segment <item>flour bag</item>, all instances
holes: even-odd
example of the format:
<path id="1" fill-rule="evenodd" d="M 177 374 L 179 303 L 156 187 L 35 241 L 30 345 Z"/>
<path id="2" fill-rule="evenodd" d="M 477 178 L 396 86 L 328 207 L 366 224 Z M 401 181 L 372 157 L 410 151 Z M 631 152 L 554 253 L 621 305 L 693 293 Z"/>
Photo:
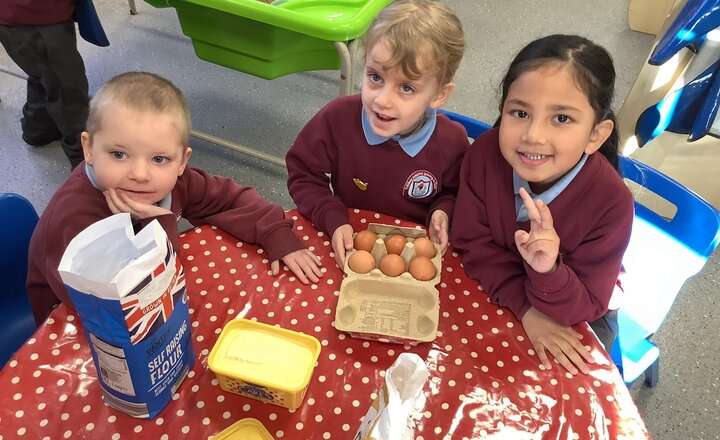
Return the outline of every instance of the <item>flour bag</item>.
<path id="1" fill-rule="evenodd" d="M 164 230 L 156 220 L 152 221 L 135 236 L 130 214 L 117 214 L 90 225 L 70 242 L 59 265 L 59 272 L 80 317 L 88 339 L 104 399 L 109 406 L 137 418 L 152 418 L 166 406 L 194 363 L 195 358 L 191 343 L 191 329 L 183 269 Z"/>

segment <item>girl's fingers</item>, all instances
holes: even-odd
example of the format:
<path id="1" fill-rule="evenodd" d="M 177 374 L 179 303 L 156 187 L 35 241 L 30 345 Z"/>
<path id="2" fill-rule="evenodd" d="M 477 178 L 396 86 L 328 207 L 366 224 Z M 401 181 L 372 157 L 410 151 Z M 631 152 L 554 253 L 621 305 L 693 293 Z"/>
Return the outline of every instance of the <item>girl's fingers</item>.
<path id="1" fill-rule="evenodd" d="M 544 204 L 541 199 L 536 201 L 539 214 L 540 221 L 542 228 L 548 230 L 553 229 L 553 220 L 551 212 L 548 206 Z"/>
<path id="2" fill-rule="evenodd" d="M 565 369 L 573 375 L 577 374 L 578 370 L 575 366 L 566 355 L 562 348 L 556 345 L 551 346 L 553 347 L 548 347 L 557 362 L 561 364 Z"/>
<path id="3" fill-rule="evenodd" d="M 544 345 L 540 344 L 537 344 L 533 343 L 536 352 L 541 361 L 542 365 L 546 370 L 550 370 L 552 366 L 551 362 L 550 361 L 547 356 Z"/>
<path id="4" fill-rule="evenodd" d="M 524 188 L 520 188 L 519 193 L 523 201 L 523 203 L 527 211 L 528 218 L 531 222 L 531 229 L 536 229 L 536 224 L 540 224 L 541 220 L 541 217 L 535 202 L 530 196 Z"/>
<path id="5" fill-rule="evenodd" d="M 272 261 L 270 266 L 272 275 L 277 275 L 279 271 L 279 261 L 275 260 L 277 261 Z"/>
<path id="6" fill-rule="evenodd" d="M 527 243 L 530 237 L 529 233 L 523 230 L 517 230 L 515 233 L 515 238 L 516 244 L 518 247 L 523 246 Z"/>

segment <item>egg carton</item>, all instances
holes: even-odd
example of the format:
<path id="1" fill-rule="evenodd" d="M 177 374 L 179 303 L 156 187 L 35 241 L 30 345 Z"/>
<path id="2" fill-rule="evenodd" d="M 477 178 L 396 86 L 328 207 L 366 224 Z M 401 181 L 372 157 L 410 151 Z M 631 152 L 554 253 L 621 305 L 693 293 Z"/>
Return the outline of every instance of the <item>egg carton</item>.
<path id="1" fill-rule="evenodd" d="M 396 277 L 385 276 L 377 267 L 365 274 L 355 272 L 348 267 L 349 258 L 357 251 L 353 250 L 346 255 L 344 271 L 346 275 L 341 285 L 336 309 L 335 324 L 336 329 L 347 332 L 353 337 L 379 341 L 415 345 L 420 342 L 430 342 L 436 338 L 439 315 L 439 293 L 435 286 L 440 281 L 442 256 L 440 247 L 435 243 L 436 254 L 431 260 L 436 269 L 435 277 L 427 281 L 417 280 L 407 271 Z M 389 235 L 397 234 L 405 236 L 408 240 L 400 256 L 404 259 L 406 270 L 415 253 L 413 239 L 428 236 L 424 230 L 383 224 L 371 223 L 367 229 L 376 233 L 378 237 L 371 252 L 377 263 L 388 253 L 383 240 Z"/>

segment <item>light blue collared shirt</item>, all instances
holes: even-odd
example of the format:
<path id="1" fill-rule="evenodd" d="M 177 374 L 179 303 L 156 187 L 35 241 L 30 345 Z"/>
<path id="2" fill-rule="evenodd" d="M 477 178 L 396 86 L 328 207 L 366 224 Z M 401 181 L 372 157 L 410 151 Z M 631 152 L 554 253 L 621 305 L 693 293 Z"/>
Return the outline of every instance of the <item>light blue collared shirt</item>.
<path id="1" fill-rule="evenodd" d="M 425 112 L 426 120 L 422 127 L 410 136 L 402 137 L 398 134 L 389 138 L 377 135 L 373 131 L 363 105 L 361 115 L 362 127 L 367 143 L 372 146 L 381 144 L 391 139 L 397 141 L 405 153 L 411 157 L 415 157 L 426 145 L 435 129 L 437 116 L 437 110 L 429 107 Z"/>
<path id="2" fill-rule="evenodd" d="M 534 194 L 531 190 L 528 182 L 517 175 L 513 169 L 513 184 L 515 192 L 515 203 L 517 216 L 516 219 L 517 222 L 524 222 L 529 220 L 527 210 L 519 194 L 519 189 L 523 187 L 534 200 L 541 199 L 546 206 L 555 199 L 573 180 L 585 164 L 587 159 L 587 154 L 583 154 L 579 162 L 566 174 L 551 187 L 539 195 Z"/>
<path id="3" fill-rule="evenodd" d="M 94 173 L 94 168 L 86 162 L 85 165 L 85 170 L 88 177 L 92 185 L 97 189 L 101 191 L 104 191 L 97 182 Z M 155 206 L 171 210 L 172 200 L 172 193 L 170 193 L 164 198 L 155 204 Z"/>

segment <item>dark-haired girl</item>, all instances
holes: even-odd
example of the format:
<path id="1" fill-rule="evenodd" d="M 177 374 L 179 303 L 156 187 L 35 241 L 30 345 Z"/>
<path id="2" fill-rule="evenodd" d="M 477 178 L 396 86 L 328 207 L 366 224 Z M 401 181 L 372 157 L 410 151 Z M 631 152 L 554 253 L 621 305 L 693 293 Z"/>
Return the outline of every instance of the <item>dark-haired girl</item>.
<path id="1" fill-rule="evenodd" d="M 615 76 L 612 60 L 605 49 L 582 37 L 566 35 L 552 35 L 532 42 L 521 51 L 512 62 L 502 84 L 500 116 L 494 127 L 476 140 L 464 159 L 451 238 L 453 246 L 460 251 L 466 273 L 479 281 L 493 302 L 509 308 L 521 322 L 545 369 L 552 367 L 547 352 L 571 373 L 588 372 L 587 364 L 594 359 L 571 325 L 587 320 L 609 352 L 615 336 L 614 314 L 610 304 L 615 291 L 622 258 L 629 240 L 633 216 L 633 198 L 618 172 L 618 137 L 611 105 Z"/>

